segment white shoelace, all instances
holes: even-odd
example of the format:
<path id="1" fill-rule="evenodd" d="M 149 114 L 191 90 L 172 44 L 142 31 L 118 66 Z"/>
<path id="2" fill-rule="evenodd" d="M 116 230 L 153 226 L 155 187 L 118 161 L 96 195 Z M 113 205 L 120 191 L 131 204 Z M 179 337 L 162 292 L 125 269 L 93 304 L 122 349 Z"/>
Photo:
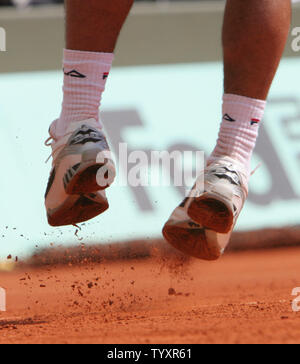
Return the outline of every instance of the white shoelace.
<path id="1" fill-rule="evenodd" d="M 262 163 L 260 162 L 250 174 L 250 177 L 252 177 L 257 171 L 261 166 L 262 168 Z"/>
<path id="2" fill-rule="evenodd" d="M 44 145 L 48 147 L 52 147 L 53 142 L 55 142 L 57 141 L 54 137 L 50 135 L 50 137 L 45 140 Z M 46 164 L 54 155 L 54 154 L 61 150 L 66 146 L 64 145 L 62 145 L 60 146 L 54 150 L 52 152 L 49 156 L 45 162 Z M 65 137 L 73 134 L 73 132 L 69 132 L 71 133 L 68 133 L 61 137 L 63 138 Z"/>

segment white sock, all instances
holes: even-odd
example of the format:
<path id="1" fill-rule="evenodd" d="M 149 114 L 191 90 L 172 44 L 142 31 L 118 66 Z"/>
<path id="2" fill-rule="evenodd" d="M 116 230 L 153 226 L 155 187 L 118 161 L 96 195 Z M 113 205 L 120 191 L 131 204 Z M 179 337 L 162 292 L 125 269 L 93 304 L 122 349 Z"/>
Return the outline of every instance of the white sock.
<path id="1" fill-rule="evenodd" d="M 267 102 L 246 97 L 229 94 L 225 94 L 223 98 L 223 118 L 216 147 L 213 152 L 209 160 L 211 161 L 223 156 L 228 156 L 245 166 L 250 174 L 250 166 L 252 154 L 255 147 L 258 135 L 259 125 L 263 118 L 266 103 Z"/>
<path id="2" fill-rule="evenodd" d="M 110 53 L 103 53 L 89 52 L 69 50 L 65 49 L 64 54 L 63 66 L 64 72 L 63 101 L 61 114 L 57 124 L 57 131 L 58 135 L 63 135 L 71 122 L 81 121 L 92 118 L 99 121 L 99 109 L 106 82 L 114 59 L 114 55 Z"/>

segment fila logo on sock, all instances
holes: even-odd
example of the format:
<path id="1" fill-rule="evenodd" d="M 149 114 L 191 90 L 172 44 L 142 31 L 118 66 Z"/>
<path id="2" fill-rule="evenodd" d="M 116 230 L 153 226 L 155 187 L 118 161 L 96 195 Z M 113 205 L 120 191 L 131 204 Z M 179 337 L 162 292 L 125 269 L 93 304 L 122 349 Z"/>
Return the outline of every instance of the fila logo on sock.
<path id="1" fill-rule="evenodd" d="M 251 126 L 259 124 L 260 120 L 260 119 L 253 118 L 252 120 L 251 118 Z"/>
<path id="2" fill-rule="evenodd" d="M 67 76 L 78 78 L 86 78 L 86 76 L 75 70 L 73 70 L 69 72 L 65 72 L 65 71 L 64 69 L 64 74 Z"/>
<path id="3" fill-rule="evenodd" d="M 232 118 L 226 113 L 223 117 L 224 120 L 231 122 L 235 122 L 236 120 Z"/>
<path id="4" fill-rule="evenodd" d="M 103 80 L 106 80 L 109 76 L 109 72 L 105 72 L 103 75 Z"/>

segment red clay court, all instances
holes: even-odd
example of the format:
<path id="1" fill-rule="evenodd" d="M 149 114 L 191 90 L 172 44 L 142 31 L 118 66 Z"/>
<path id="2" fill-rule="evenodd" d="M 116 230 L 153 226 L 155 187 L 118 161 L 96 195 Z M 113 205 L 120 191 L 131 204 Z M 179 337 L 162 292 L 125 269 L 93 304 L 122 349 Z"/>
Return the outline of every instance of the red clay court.
<path id="1" fill-rule="evenodd" d="M 300 313 L 292 312 L 292 289 L 300 285 L 300 248 L 285 248 L 280 249 L 233 253 L 229 253 L 217 262 L 210 263 L 188 259 L 177 255 L 168 256 L 159 252 L 146 259 L 96 263 L 83 263 L 79 266 L 45 266 L 38 268 L 28 268 L 0 274 L 1 282 L 5 282 L 8 296 L 8 312 L 0 314 L 0 343 L 162 343 L 166 344 L 219 343 L 300 343 Z"/>

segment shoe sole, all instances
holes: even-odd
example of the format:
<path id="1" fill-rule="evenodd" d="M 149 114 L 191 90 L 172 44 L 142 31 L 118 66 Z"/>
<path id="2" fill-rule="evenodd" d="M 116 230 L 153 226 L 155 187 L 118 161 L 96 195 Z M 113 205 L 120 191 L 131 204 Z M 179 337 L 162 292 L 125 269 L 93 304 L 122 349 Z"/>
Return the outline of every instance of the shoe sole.
<path id="1" fill-rule="evenodd" d="M 190 218 L 197 223 L 206 228 L 222 234 L 226 234 L 230 232 L 232 228 L 234 221 L 234 216 L 232 211 L 231 211 L 226 203 L 221 201 L 220 198 L 211 194 L 205 194 L 198 198 L 194 198 L 190 204 L 187 211 Z"/>
<path id="2" fill-rule="evenodd" d="M 172 246 L 176 249 L 185 254 L 195 258 L 210 261 L 214 261 L 219 259 L 222 254 L 219 247 L 217 243 L 212 241 L 208 242 L 205 232 L 205 228 L 193 229 L 188 229 L 167 223 L 163 229 L 163 235 L 166 241 Z"/>
<path id="3" fill-rule="evenodd" d="M 72 225 L 78 224 L 89 220 L 101 214 L 106 211 L 109 207 L 107 200 L 104 200 L 103 203 L 97 203 L 91 200 L 84 196 L 80 196 L 79 198 L 74 196 L 70 197 L 68 202 L 63 208 L 57 209 L 59 210 L 48 215 L 48 221 L 50 225 L 54 227 Z"/>
<path id="4" fill-rule="evenodd" d="M 113 183 L 115 176 L 115 169 L 112 163 L 101 164 L 93 162 L 74 166 L 67 171 L 64 177 L 64 184 L 66 193 L 70 195 L 78 195 L 91 193 L 107 189 Z M 110 179 L 106 181 L 101 186 L 97 181 L 97 175 L 100 169 L 106 168 L 104 176 L 107 180 L 110 174 Z"/>

